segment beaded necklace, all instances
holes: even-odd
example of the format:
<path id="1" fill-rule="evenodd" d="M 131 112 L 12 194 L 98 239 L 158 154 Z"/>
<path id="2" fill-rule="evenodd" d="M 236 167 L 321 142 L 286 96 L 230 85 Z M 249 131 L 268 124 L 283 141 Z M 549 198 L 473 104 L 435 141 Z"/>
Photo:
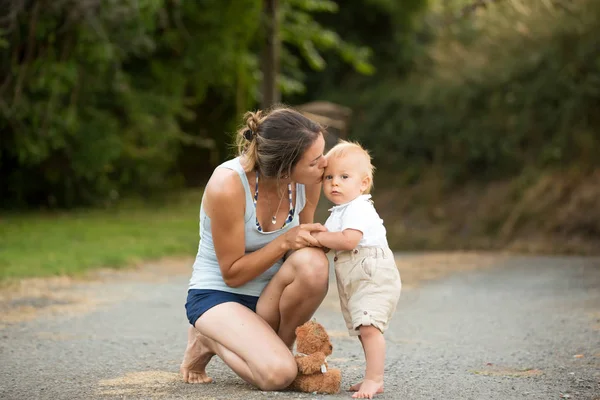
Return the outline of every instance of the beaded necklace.
<path id="1" fill-rule="evenodd" d="M 288 183 L 289 210 L 288 215 L 283 225 L 280 229 L 282 229 L 289 223 L 293 220 L 295 210 L 294 209 L 292 198 L 292 188 L 291 183 Z M 260 232 L 264 232 L 258 220 L 256 213 L 256 209 L 258 198 L 258 192 L 259 174 L 256 170 L 256 178 L 255 193 L 253 199 L 255 210 L 255 219 L 257 230 Z M 271 221 L 274 226 L 276 222 L 276 215 L 279 209 L 279 207 L 273 216 Z"/>

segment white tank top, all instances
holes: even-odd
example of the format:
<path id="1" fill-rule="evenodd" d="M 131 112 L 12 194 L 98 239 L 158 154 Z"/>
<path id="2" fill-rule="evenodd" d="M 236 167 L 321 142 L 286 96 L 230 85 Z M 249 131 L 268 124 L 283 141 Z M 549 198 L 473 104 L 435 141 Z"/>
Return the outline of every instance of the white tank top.
<path id="1" fill-rule="evenodd" d="M 189 289 L 210 289 L 255 296 L 259 296 L 264 288 L 283 263 L 283 259 L 281 259 L 262 274 L 242 286 L 235 288 L 227 286 L 223 279 L 216 256 L 211 231 L 211 221 L 204 211 L 201 204 L 199 225 L 200 237 L 197 255 L 193 267 L 193 271 L 189 285 Z M 256 215 L 253 200 L 254 193 L 251 189 L 239 157 L 225 162 L 217 167 L 230 169 L 237 172 L 243 185 L 245 193 L 245 250 L 246 254 L 253 252 L 263 247 L 276 238 L 299 224 L 299 214 L 303 209 L 306 203 L 305 187 L 301 184 L 296 184 L 296 201 L 293 219 L 281 229 L 270 232 L 259 232 L 256 223 Z"/>

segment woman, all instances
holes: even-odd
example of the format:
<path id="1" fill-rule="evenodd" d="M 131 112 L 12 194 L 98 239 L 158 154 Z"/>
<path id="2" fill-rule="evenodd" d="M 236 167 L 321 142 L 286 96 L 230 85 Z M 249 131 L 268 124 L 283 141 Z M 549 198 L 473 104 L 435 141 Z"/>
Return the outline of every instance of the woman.
<path id="1" fill-rule="evenodd" d="M 181 367 L 184 381 L 191 383 L 206 383 L 211 381 L 204 369 L 215 353 L 243 379 L 263 390 L 276 390 L 286 388 L 297 375 L 297 367 L 291 351 L 295 338 L 295 328 L 309 320 L 326 295 L 328 284 L 328 260 L 316 241 L 310 232 L 326 230 L 321 224 L 313 223 L 314 212 L 320 195 L 321 181 L 326 162 L 323 153 L 325 145 L 322 127 L 292 109 L 278 108 L 266 114 L 259 112 L 245 114 L 245 126 L 237 133 L 238 157 L 217 167 L 206 186 L 200 212 L 200 243 L 189 287 L 186 310 L 191 326 L 188 332 L 188 343 Z"/>

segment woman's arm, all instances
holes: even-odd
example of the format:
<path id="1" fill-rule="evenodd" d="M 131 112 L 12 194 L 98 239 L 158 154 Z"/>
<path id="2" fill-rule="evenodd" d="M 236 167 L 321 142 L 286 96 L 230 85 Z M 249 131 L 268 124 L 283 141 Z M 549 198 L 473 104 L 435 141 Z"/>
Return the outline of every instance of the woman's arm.
<path id="1" fill-rule="evenodd" d="M 224 281 L 229 287 L 238 287 L 257 277 L 278 261 L 288 250 L 301 248 L 309 245 L 318 245 L 318 241 L 310 235 L 311 231 L 325 230 L 320 224 L 308 224 L 290 229 L 286 234 L 279 236 L 262 248 L 250 254 L 245 255 L 245 235 L 244 231 L 245 217 L 245 194 L 243 186 L 236 172 L 224 168 L 216 170 L 207 185 L 203 204 L 206 213 L 211 219 L 212 236 L 216 255 Z"/>

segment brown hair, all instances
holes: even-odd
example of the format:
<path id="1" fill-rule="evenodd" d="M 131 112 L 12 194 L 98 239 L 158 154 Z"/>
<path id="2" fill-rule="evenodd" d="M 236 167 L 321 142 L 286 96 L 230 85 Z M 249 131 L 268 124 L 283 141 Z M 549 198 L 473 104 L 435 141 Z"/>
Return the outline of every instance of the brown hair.
<path id="1" fill-rule="evenodd" d="M 291 175 L 292 170 L 305 152 L 325 130 L 321 125 L 309 119 L 296 110 L 282 106 L 277 106 L 267 111 L 247 112 L 244 116 L 244 124 L 238 131 L 236 137 L 236 143 L 238 155 L 243 155 L 247 161 L 245 167 L 248 171 L 257 169 L 261 175 L 268 178 L 280 178 Z"/>
<path id="2" fill-rule="evenodd" d="M 365 170 L 363 171 L 370 181 L 369 185 L 365 191 L 365 193 L 370 193 L 373 186 L 373 177 L 375 168 L 371 161 L 371 157 L 368 151 L 362 147 L 359 143 L 341 140 L 327 152 L 326 157 L 329 161 L 330 158 L 340 158 L 351 155 L 357 156 L 359 160 L 362 160 Z"/>

